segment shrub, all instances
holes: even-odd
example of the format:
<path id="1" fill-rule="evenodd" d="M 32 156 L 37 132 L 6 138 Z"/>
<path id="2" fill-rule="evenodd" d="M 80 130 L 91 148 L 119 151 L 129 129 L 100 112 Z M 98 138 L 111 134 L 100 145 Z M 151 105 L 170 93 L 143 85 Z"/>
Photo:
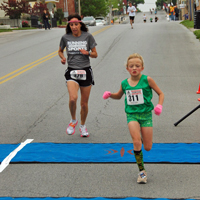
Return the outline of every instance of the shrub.
<path id="1" fill-rule="evenodd" d="M 28 21 L 22 21 L 22 27 L 30 27 L 28 23 Z"/>
<path id="2" fill-rule="evenodd" d="M 57 20 L 58 21 L 59 21 L 60 26 L 62 23 L 63 18 L 64 20 L 64 14 L 61 8 L 58 8 L 56 12 L 55 13 L 55 17 Z"/>
<path id="3" fill-rule="evenodd" d="M 200 39 L 200 30 L 196 30 L 195 32 L 194 30 L 194 34 L 195 34 L 197 39 Z"/>

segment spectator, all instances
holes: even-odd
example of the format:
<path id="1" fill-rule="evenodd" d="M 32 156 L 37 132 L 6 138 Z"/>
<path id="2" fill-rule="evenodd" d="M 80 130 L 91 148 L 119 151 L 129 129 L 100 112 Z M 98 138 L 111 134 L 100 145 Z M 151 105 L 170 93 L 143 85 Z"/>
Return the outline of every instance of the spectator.
<path id="1" fill-rule="evenodd" d="M 45 28 L 46 31 L 48 27 L 49 31 L 50 29 L 50 25 L 48 19 L 49 21 L 49 18 L 46 10 L 44 10 L 43 13 L 43 21 Z"/>

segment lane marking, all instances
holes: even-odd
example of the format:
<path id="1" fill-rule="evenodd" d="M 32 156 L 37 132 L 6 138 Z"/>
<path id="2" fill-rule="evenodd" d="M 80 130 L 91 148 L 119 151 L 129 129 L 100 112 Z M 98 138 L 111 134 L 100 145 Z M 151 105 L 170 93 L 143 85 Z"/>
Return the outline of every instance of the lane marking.
<path id="1" fill-rule="evenodd" d="M 35 139 L 28 139 L 24 142 L 23 142 L 13 151 L 1 162 L 0 169 L 0 173 L 8 166 L 10 162 L 21 149 L 25 146 L 33 141 Z"/>
<path id="2" fill-rule="evenodd" d="M 40 61 L 41 60 L 45 59 L 45 58 L 50 56 L 51 55 L 56 53 L 58 51 L 54 52 L 44 57 L 37 60 L 22 67 L 6 75 L 2 77 L 0 77 L 0 81 L 1 80 L 19 71 L 31 65 Z"/>
<path id="3" fill-rule="evenodd" d="M 1 84 L 8 81 L 9 80 L 10 80 L 19 75 L 33 68 L 34 67 L 35 67 L 44 62 L 58 55 L 56 54 L 52 56 L 40 62 L 39 62 L 32 66 L 28 68 L 27 68 L 20 72 L 0 82 L 0 84 Z M 29 64 L 28 66 L 30 66 Z M 18 71 L 20 71 L 19 69 Z"/>
<path id="4" fill-rule="evenodd" d="M 1 81 L 0 82 L 0 84 L 2 84 L 12 79 L 29 70 L 50 59 L 58 55 L 58 51 L 56 51 L 52 53 L 37 60 L 22 67 L 1 77 L 0 78 Z M 107 26 L 103 28 L 91 34 L 94 36 L 106 30 L 112 26 Z"/>

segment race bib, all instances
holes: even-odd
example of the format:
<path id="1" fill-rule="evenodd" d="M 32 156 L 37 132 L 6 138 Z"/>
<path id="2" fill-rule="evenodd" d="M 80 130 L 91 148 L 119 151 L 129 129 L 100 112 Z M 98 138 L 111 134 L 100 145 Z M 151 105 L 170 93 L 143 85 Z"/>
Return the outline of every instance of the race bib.
<path id="1" fill-rule="evenodd" d="M 72 70 L 70 73 L 71 78 L 78 80 L 86 80 L 86 71 L 84 70 Z"/>
<path id="2" fill-rule="evenodd" d="M 144 104 L 144 100 L 143 93 L 142 89 L 137 89 L 139 90 L 126 90 L 127 104 L 129 105 L 133 105 Z"/>

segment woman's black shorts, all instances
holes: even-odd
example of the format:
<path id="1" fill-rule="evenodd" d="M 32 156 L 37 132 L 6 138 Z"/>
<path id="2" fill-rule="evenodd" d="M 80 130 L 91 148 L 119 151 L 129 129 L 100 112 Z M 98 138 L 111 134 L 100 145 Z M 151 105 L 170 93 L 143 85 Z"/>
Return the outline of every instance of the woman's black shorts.
<path id="1" fill-rule="evenodd" d="M 82 69 L 76 69 L 68 67 L 65 72 L 65 76 L 66 80 L 67 81 L 71 80 L 76 82 L 80 85 L 78 86 L 84 87 L 91 86 L 89 85 L 94 85 L 93 72 L 91 67 L 87 67 Z"/>
<path id="2" fill-rule="evenodd" d="M 129 16 L 130 21 L 131 20 L 134 20 L 135 16 Z"/>

